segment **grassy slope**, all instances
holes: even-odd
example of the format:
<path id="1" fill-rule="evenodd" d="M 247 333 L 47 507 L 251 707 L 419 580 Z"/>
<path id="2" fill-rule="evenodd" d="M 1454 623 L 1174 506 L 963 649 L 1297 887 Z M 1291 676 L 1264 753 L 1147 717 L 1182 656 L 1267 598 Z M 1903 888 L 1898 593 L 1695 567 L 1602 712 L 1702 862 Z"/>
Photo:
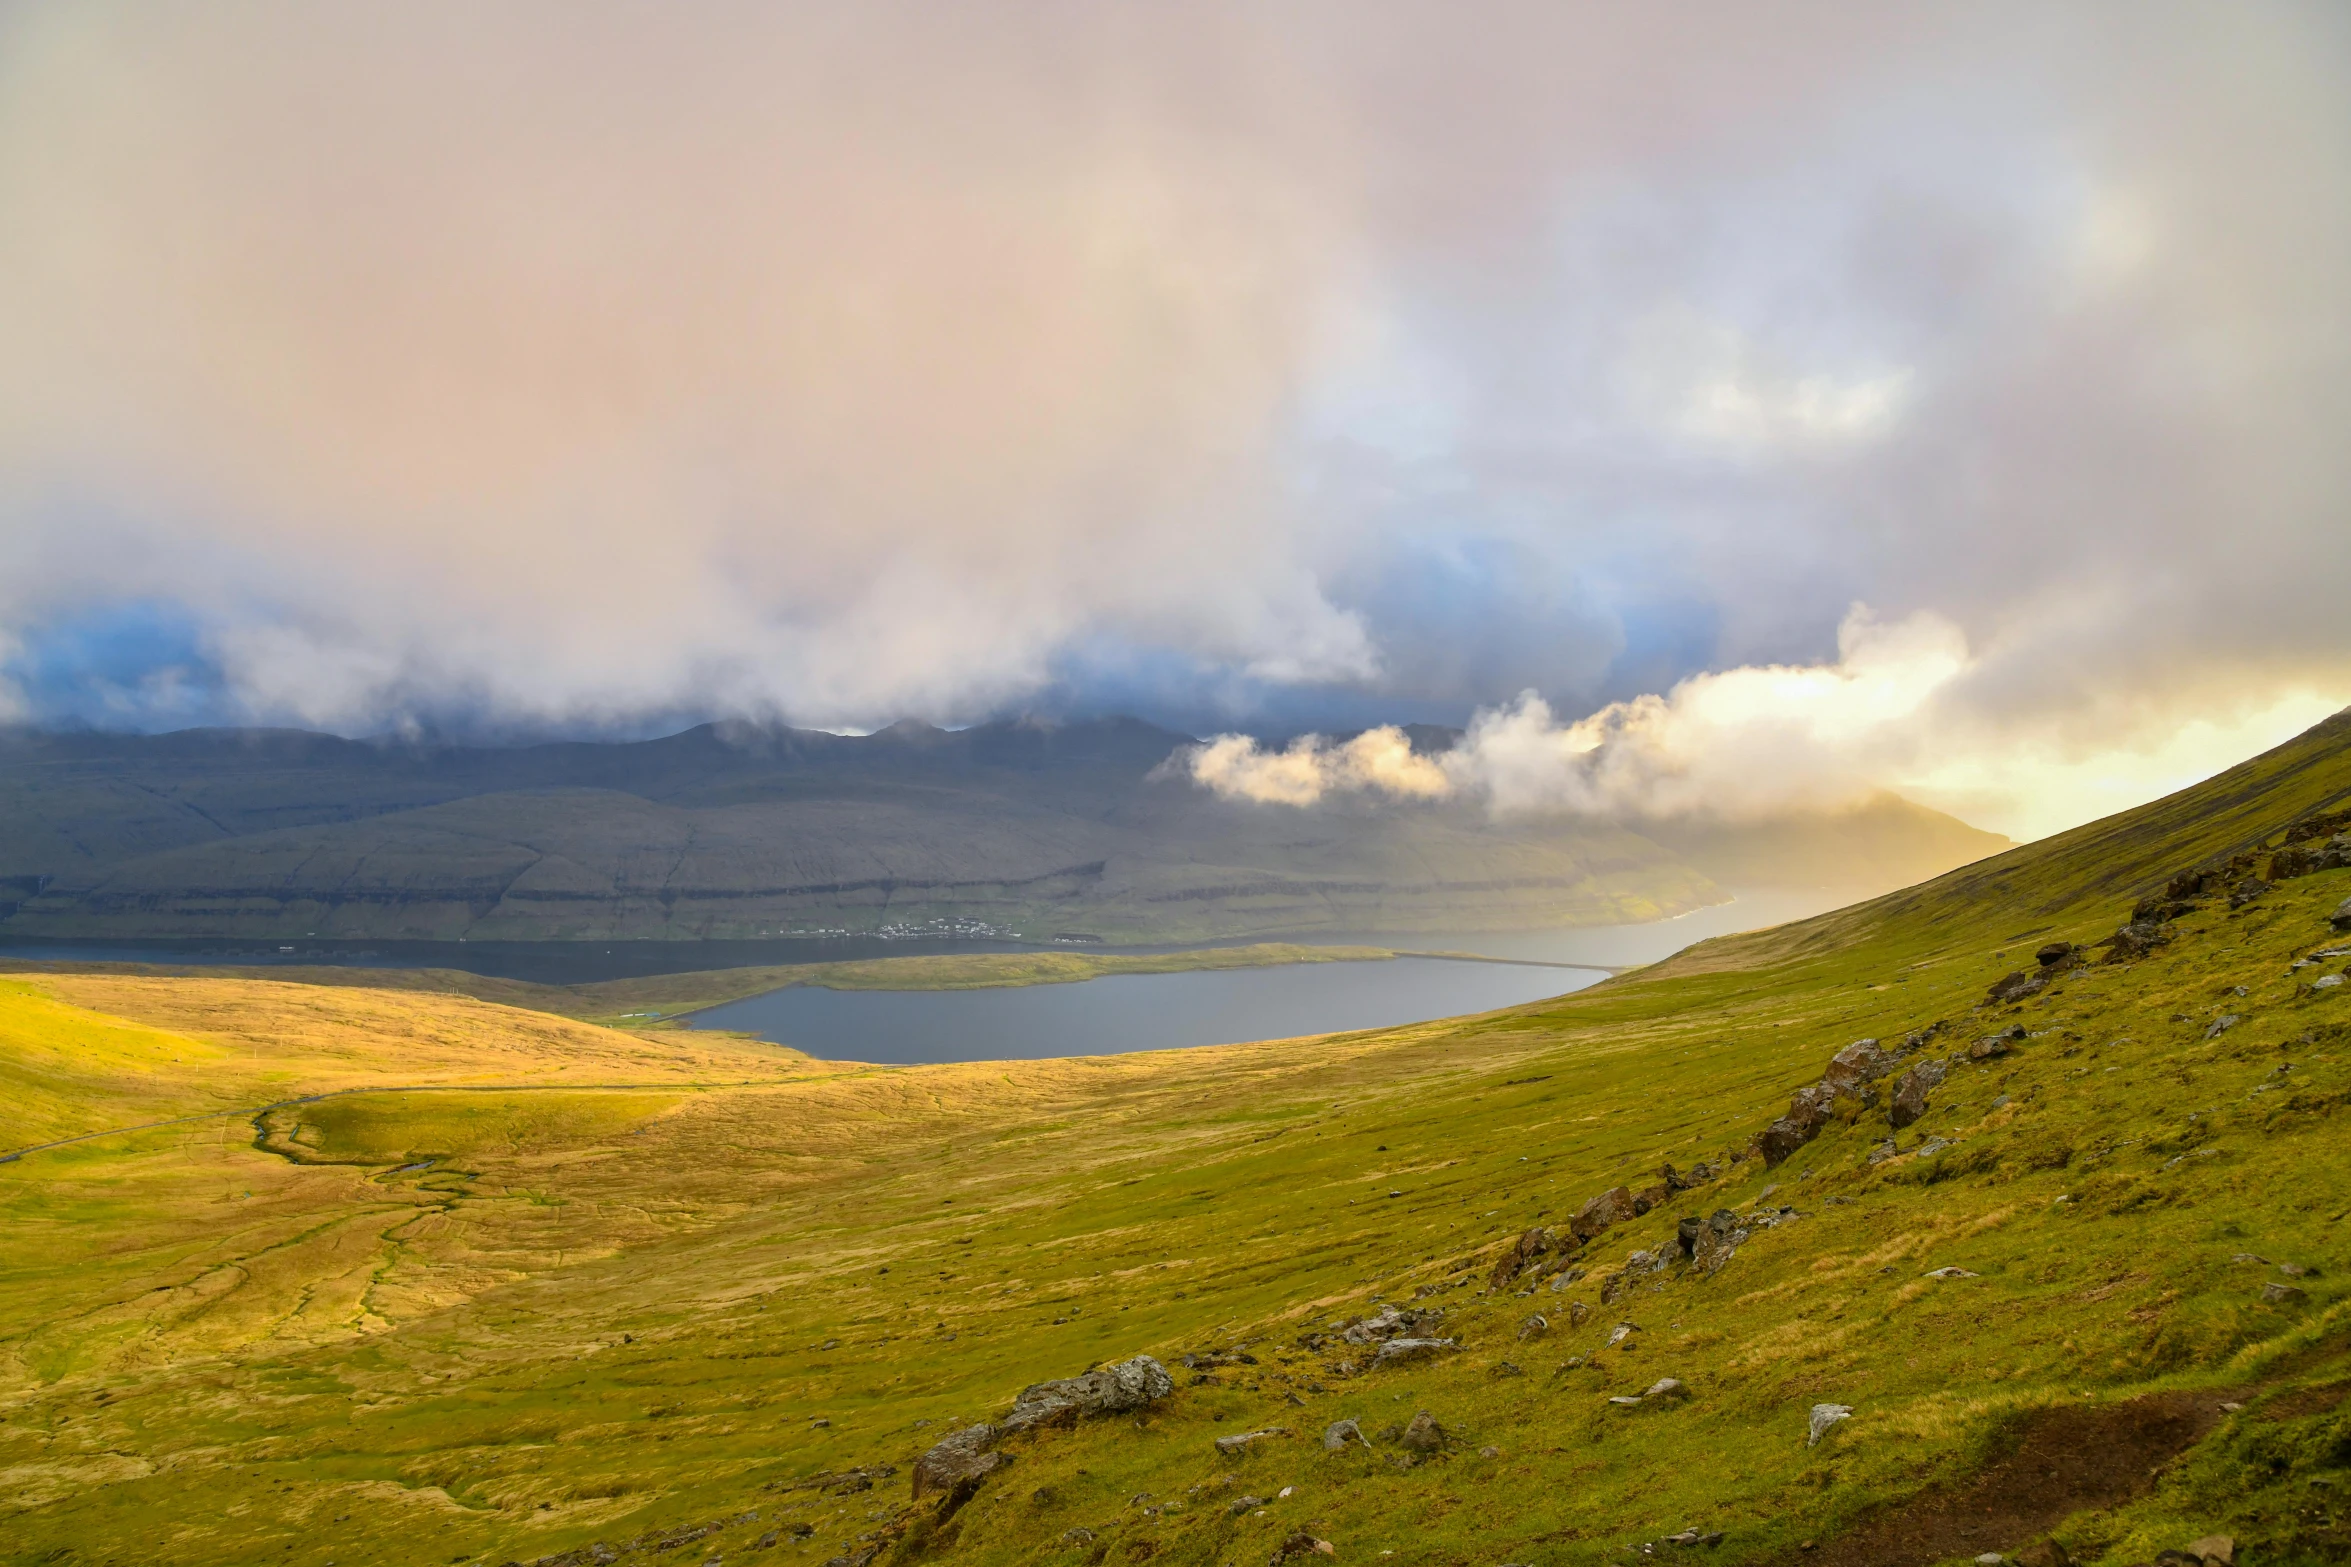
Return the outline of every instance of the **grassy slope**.
<path id="1" fill-rule="evenodd" d="M 952 990 L 1074 983 L 1114 975 L 1169 973 L 1343 961 L 1377 961 L 1398 955 L 1384 948 L 1259 943 L 1158 954 L 1053 951 L 930 955 L 810 964 L 732 968 L 559 986 L 442 969 L 376 969 L 298 965 L 243 967 L 40 960 L 0 961 L 19 973 L 250 979 L 278 983 L 457 995 L 599 1023 L 649 1023 L 794 985 L 850 990 Z"/>
<path id="2" fill-rule="evenodd" d="M 214 1123 L 109 1138 L 0 1167 L 0 1507 L 0 1560 L 67 1562 L 495 1562 L 717 1522 L 683 1559 L 826 1561 L 906 1507 L 902 1466 L 951 1419 L 994 1415 L 1021 1384 L 1127 1354 L 1250 1345 L 1260 1364 L 1184 1389 L 1156 1414 L 1037 1438 L 954 1519 L 949 1562 L 1257 1561 L 1304 1524 L 1353 1561 L 1599 1563 L 1687 1524 L 1726 1532 L 1712 1562 L 1766 1561 L 1970 1469 L 2030 1410 L 2217 1388 L 2245 1406 L 2138 1499 L 2063 1524 L 2077 1558 L 2128 1563 L 2217 1527 L 2253 1542 L 2241 1562 L 2337 1559 L 2308 1482 L 2351 1461 L 2344 1411 L 2351 1001 L 2285 966 L 2321 942 L 2351 871 L 2292 881 L 2237 915 L 2207 909 L 2156 959 L 2094 969 L 2015 1009 L 1975 1011 L 1986 985 L 2042 940 L 2102 935 L 2145 882 L 2343 795 L 2351 773 L 2341 724 L 2179 799 L 1825 920 L 1716 944 L 1600 987 L 1513 1012 L 1381 1033 L 1147 1056 L 881 1071 L 815 1069 L 778 1056 L 774 1082 L 733 1088 L 680 1068 L 666 1091 L 355 1095 L 274 1114 L 255 1143 Z M 1756 1234 L 1717 1277 L 1667 1275 L 1571 1330 L 1558 1308 L 1596 1283 L 1531 1300 L 1479 1293 L 1493 1245 L 1614 1182 L 1739 1147 L 1846 1041 L 1941 1021 L 1961 1040 L 2014 1020 L 2034 1034 L 2007 1060 L 1956 1070 L 1921 1127 L 1952 1140 L 1940 1158 L 1864 1162 L 1882 1127 L 1835 1128 L 1774 1173 L 1752 1167 L 1599 1240 L 1596 1272 L 1660 1241 L 1682 1212 L 1793 1201 L 1802 1218 Z M 243 1021 L 260 1000 L 227 982 L 55 976 L 8 987 L 11 1061 L 49 1033 L 47 1002 L 79 1004 L 130 1053 L 162 1029 L 298 1078 L 312 1028 L 374 1050 L 337 1061 L 411 1083 L 419 1038 L 471 1037 L 487 1075 L 538 1055 L 523 1014 L 453 998 L 314 990 L 315 1020 Z M 1428 1284 L 1466 1350 L 1432 1367 L 1349 1376 L 1295 1344 L 1300 1330 Z M 1373 1431 L 1424 1407 L 1465 1438 L 1444 1460 L 1396 1468 L 1392 1448 L 1327 1456 L 1310 1437 L 1344 1414 Z M 900 1478 L 848 1495 L 788 1488 L 799 1477 L 882 1462 Z M 1604 1402 L 1669 1374 L 1693 1388 L 1688 1406 L 1619 1410 Z M 2277 1272 L 2241 1253 L 2318 1268 L 2298 1303 L 2259 1298 Z M 1817 1449 L 1803 1445 L 1805 1410 L 1826 1399 L 1858 1410 Z M 1301 1433 L 1225 1460 L 1210 1438 L 1272 1425 Z M 579 1028 L 619 1059 L 672 1044 Z M 812 1523 L 813 1542 L 749 1550 L 764 1529 Z M 85 1090 L 131 1116 L 153 1102 L 103 1082 Z M 1561 1325 L 1523 1342 L 1517 1327 L 1539 1305 Z M 1236 1517 L 1227 1499 L 1298 1490 Z"/>

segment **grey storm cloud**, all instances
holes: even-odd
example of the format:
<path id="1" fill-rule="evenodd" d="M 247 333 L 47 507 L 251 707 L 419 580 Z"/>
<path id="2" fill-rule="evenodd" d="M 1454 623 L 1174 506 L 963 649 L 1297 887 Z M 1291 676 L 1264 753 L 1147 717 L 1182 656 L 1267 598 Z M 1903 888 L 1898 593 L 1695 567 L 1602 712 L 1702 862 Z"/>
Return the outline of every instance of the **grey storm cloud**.
<path id="1" fill-rule="evenodd" d="M 169 606 L 236 712 L 357 731 L 452 707 L 555 727 L 686 711 L 851 727 L 1084 701 L 1138 664 L 1178 671 L 1186 700 L 1243 728 L 1264 712 L 1476 717 L 1498 786 L 1575 809 L 1607 801 L 1540 758 L 1615 736 L 1616 789 L 1736 791 L 1763 754 L 1830 793 L 1891 783 L 2004 822 L 2042 826 L 2261 742 L 2350 698 L 2351 24 L 2335 5 L 1367 5 L 1183 6 L 16 6 L 0 15 L 0 342 L 0 706 L 45 716 L 29 676 L 64 626 L 122 604 Z"/>

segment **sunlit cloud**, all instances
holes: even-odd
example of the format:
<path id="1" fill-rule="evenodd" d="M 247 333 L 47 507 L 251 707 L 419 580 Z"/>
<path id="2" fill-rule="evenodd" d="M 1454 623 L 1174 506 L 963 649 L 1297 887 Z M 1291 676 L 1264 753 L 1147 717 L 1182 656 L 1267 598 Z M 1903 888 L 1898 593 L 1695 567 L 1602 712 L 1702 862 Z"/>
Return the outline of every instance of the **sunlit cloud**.
<path id="1" fill-rule="evenodd" d="M 1456 745 L 1433 755 L 1415 753 L 1400 730 L 1374 729 L 1341 743 L 1307 735 L 1278 750 L 1233 733 L 1178 752 L 1170 767 L 1214 794 L 1267 805 L 1311 807 L 1334 795 L 1367 795 L 1397 801 L 1473 799 L 1497 817 L 1572 816 L 1628 821 L 1696 817 L 1729 822 L 1842 810 L 1892 791 L 2021 839 L 2035 838 L 2192 783 L 2326 718 L 2339 704 L 2307 691 L 2223 722 L 2192 722 L 2153 746 L 2067 745 L 2062 735 L 2005 731 L 1997 753 L 1969 733 L 1975 722 L 1952 701 L 1978 664 L 1957 627 L 1929 613 L 1884 625 L 1858 605 L 1840 627 L 1838 659 L 1819 665 L 1745 667 L 1692 677 L 1664 692 L 1610 705 L 1567 723 L 1535 692 L 1477 714 Z"/>

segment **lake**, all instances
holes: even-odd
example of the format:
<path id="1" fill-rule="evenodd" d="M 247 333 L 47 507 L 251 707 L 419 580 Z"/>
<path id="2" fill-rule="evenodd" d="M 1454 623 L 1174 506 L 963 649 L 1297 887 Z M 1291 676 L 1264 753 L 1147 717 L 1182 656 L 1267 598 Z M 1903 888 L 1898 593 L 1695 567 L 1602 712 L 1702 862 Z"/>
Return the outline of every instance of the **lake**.
<path id="1" fill-rule="evenodd" d="M 1596 970 L 1399 957 L 1393 960 L 1291 964 L 1252 969 L 1113 976 L 1078 983 L 951 991 L 845 991 L 795 986 L 695 1013 L 694 1026 L 745 1032 L 827 1059 L 899 1064 L 1093 1055 L 1215 1044 L 1390 1026 L 1517 1005 L 1581 988 L 1606 977 Z"/>
<path id="2" fill-rule="evenodd" d="M 693 1026 L 741 1031 L 829 1059 L 894 1064 L 1059 1057 L 1221 1044 L 1406 1024 L 1518 1005 L 1582 988 L 1605 978 L 1603 970 L 1535 965 L 1584 963 L 1614 967 L 1652 962 L 1710 936 L 1768 926 L 1820 912 L 1842 900 L 1807 890 L 1745 894 L 1731 902 L 1646 924 L 1495 933 L 1363 932 L 1274 938 L 1310 944 L 1378 946 L 1394 950 L 1473 952 L 1515 962 L 1487 963 L 1418 958 L 1104 978 L 1080 983 L 961 991 L 842 991 L 797 986 L 709 1009 L 692 1017 Z"/>
<path id="3" fill-rule="evenodd" d="M 821 1058 L 894 1063 L 1053 1057 L 1194 1046 L 1392 1026 L 1512 1006 L 1581 988 L 1605 977 L 1595 970 L 1535 964 L 1629 965 L 1652 962 L 1706 937 L 1805 917 L 1844 900 L 1808 891 L 1743 894 L 1732 902 L 1647 924 L 1494 933 L 1376 931 L 1246 939 L 1480 954 L 1516 962 L 1482 963 L 1419 958 L 1105 978 L 1080 984 L 934 992 L 842 991 L 794 987 L 698 1013 L 694 1025 L 735 1030 L 791 1045 Z M 165 963 L 292 964 L 448 968 L 555 985 L 713 969 L 953 952 L 1036 950 L 1031 944 L 923 936 L 908 940 L 861 936 L 744 941 L 394 942 L 187 939 L 0 941 L 0 956 Z"/>

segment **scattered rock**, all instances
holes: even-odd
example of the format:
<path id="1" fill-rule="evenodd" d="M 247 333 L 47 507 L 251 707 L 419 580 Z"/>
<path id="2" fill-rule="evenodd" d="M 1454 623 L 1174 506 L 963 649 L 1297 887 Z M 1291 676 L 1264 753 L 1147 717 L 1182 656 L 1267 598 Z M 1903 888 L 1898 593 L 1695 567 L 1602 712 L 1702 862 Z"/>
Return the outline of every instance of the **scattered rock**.
<path id="1" fill-rule="evenodd" d="M 2239 1015 L 2230 1014 L 2219 1017 L 2205 1029 L 2204 1037 L 2208 1040 L 2216 1038 L 2243 1020 Z"/>
<path id="2" fill-rule="evenodd" d="M 2006 1035 L 1992 1035 L 1978 1040 L 1969 1046 L 1968 1055 L 1971 1060 L 1986 1060 L 2005 1056 L 2011 1051 Z"/>
<path id="3" fill-rule="evenodd" d="M 1638 1331 L 1637 1325 L 1628 1322 L 1618 1324 L 1611 1332 L 1607 1342 L 1610 1347 L 1618 1345 Z"/>
<path id="4" fill-rule="evenodd" d="M 1679 1379 L 1668 1377 L 1659 1380 L 1649 1387 L 1642 1396 L 1646 1401 L 1684 1401 L 1691 1397 L 1690 1390 Z"/>
<path id="5" fill-rule="evenodd" d="M 1694 1216 L 1683 1219 L 1677 1227 L 1677 1244 L 1690 1265 L 1709 1275 L 1719 1271 L 1749 1235 L 1737 1215 L 1729 1209 L 1718 1209 L 1704 1221 Z"/>
<path id="6" fill-rule="evenodd" d="M 1426 1456 L 1441 1452 L 1446 1443 L 1447 1434 L 1443 1427 L 1426 1411 L 1417 1412 L 1402 1434 L 1399 1443 L 1408 1450 L 1419 1455 Z"/>
<path id="7" fill-rule="evenodd" d="M 1246 1495 L 1233 1499 L 1228 1505 L 1229 1512 L 1237 1517 L 1264 1505 L 1264 1499 L 1253 1495 Z"/>
<path id="8" fill-rule="evenodd" d="M 2344 976 L 2340 974 L 2327 974 L 2313 981 L 2311 987 L 2313 991 L 2329 990 L 2344 985 Z"/>
<path id="9" fill-rule="evenodd" d="M 1082 1545 L 1092 1543 L 1096 1537 L 1095 1532 L 1088 1527 L 1078 1526 L 1067 1529 L 1061 1537 L 1061 1543 L 1065 1545 Z"/>
<path id="10" fill-rule="evenodd" d="M 1587 1242 L 1615 1224 L 1634 1216 L 1633 1195 L 1628 1188 L 1618 1185 L 1587 1201 L 1571 1221 L 1570 1231 L 1578 1241 Z"/>
<path id="11" fill-rule="evenodd" d="M 1458 1341 L 1451 1338 L 1400 1338 L 1383 1343 L 1373 1356 L 1371 1364 L 1376 1367 L 1429 1357 L 1459 1348 Z"/>
<path id="12" fill-rule="evenodd" d="M 1852 1417 L 1854 1410 L 1849 1406 L 1830 1403 L 1812 1405 L 1809 1420 L 1807 1447 L 1816 1446 L 1826 1433 L 1836 1424 Z"/>
<path id="13" fill-rule="evenodd" d="M 2229 907 L 2235 911 L 2272 890 L 2272 884 L 2257 877 L 2248 877 L 2231 889 L 2229 896 Z"/>
<path id="14" fill-rule="evenodd" d="M 992 1449 L 1004 1432 L 984 1422 L 958 1429 L 922 1454 L 912 1468 L 912 1493 L 915 1498 L 973 1485 L 1012 1462 L 1009 1456 Z"/>
<path id="15" fill-rule="evenodd" d="M 2135 961 L 2146 956 L 2172 939 L 2172 932 L 2155 919 L 2135 919 L 2120 928 L 2103 942 L 2110 949 L 2106 962 L 2115 963 Z"/>
<path id="16" fill-rule="evenodd" d="M 1930 1093 L 1942 1083 L 1947 1073 L 1946 1065 L 1939 1061 L 1925 1061 L 1913 1066 L 1897 1081 L 1889 1111 L 1889 1121 L 1897 1129 L 1909 1126 L 1926 1113 Z"/>
<path id="17" fill-rule="evenodd" d="M 1627 1407 L 1634 1407 L 1640 1405 L 1643 1400 L 1639 1395 L 1620 1395 L 1611 1397 L 1607 1400 L 1612 1406 Z"/>
<path id="18" fill-rule="evenodd" d="M 1927 1272 L 1924 1276 L 1931 1279 L 1946 1280 L 1975 1278 L 1980 1276 L 1978 1273 L 1954 1266 L 1948 1266 Z"/>
<path id="19" fill-rule="evenodd" d="M 1587 1303 L 1579 1300 L 1570 1302 L 1568 1308 L 1568 1317 L 1570 1328 L 1580 1327 L 1590 1314 L 1590 1308 Z"/>
<path id="20" fill-rule="evenodd" d="M 2297 1286 L 2273 1282 L 2264 1285 L 2260 1298 L 2266 1303 L 2282 1305 L 2300 1304 L 2307 1299 L 2306 1291 Z"/>
<path id="21" fill-rule="evenodd" d="M 2035 951 L 2036 962 L 2043 968 L 2051 968 L 2075 956 L 2078 950 L 2073 943 L 2061 941 L 2045 945 Z"/>
<path id="22" fill-rule="evenodd" d="M 1518 1330 L 1518 1337 L 1522 1341 L 1538 1338 L 1548 1331 L 1550 1325 L 1547 1317 L 1541 1313 L 1535 1313 L 1526 1318 Z"/>
<path id="23" fill-rule="evenodd" d="M 1769 1167 L 1776 1167 L 1817 1136 L 1826 1119 L 1825 1108 L 1803 1101 L 1792 1106 L 1790 1114 L 1777 1119 L 1753 1140 L 1752 1150 Z"/>
<path id="24" fill-rule="evenodd" d="M 1491 1460 L 1498 1459 L 1501 1455 L 1501 1450 L 1496 1446 L 1489 1445 L 1479 1449 L 1479 1456 L 1484 1459 Z"/>
<path id="25" fill-rule="evenodd" d="M 1340 1451 L 1351 1441 L 1368 1448 L 1370 1444 L 1361 1431 L 1357 1421 L 1351 1418 L 1336 1421 L 1327 1428 L 1322 1441 L 1326 1451 Z"/>
<path id="26" fill-rule="evenodd" d="M 2289 1277 L 2297 1278 L 2309 1276 L 2315 1271 L 2299 1264 L 2288 1261 L 2276 1264 L 2278 1271 Z"/>
<path id="27" fill-rule="evenodd" d="M 1219 1437 L 1214 1440 L 1215 1449 L 1221 1454 L 1229 1457 L 1244 1453 L 1255 1443 L 1269 1439 L 1290 1436 L 1294 1434 L 1289 1428 L 1271 1428 Z"/>
<path id="28" fill-rule="evenodd" d="M 1013 1410 L 999 1426 L 981 1422 L 952 1432 L 916 1459 L 912 1474 L 912 1493 L 916 1499 L 935 1492 L 967 1491 L 1012 1460 L 993 1448 L 1006 1435 L 1047 1424 L 1074 1423 L 1080 1415 L 1124 1412 L 1150 1404 L 1173 1393 L 1173 1379 L 1158 1361 L 1146 1355 L 1070 1378 L 1032 1385 L 1018 1394 Z"/>
<path id="29" fill-rule="evenodd" d="M 2351 931 L 2351 897 L 2346 897 L 2328 917 L 2331 925 L 2338 931 Z"/>
<path id="30" fill-rule="evenodd" d="M 2049 984 L 2053 970 L 2043 968 L 2031 972 L 2021 971 L 2012 972 L 1993 984 L 1987 992 L 1986 1002 L 1998 1005 L 2012 1004 L 2039 992 Z"/>
<path id="31" fill-rule="evenodd" d="M 1418 1336 L 1442 1320 L 1442 1308 L 1411 1310 L 1388 1306 L 1371 1317 L 1357 1319 L 1342 1330 L 1341 1337 L 1350 1344 L 1367 1345 L 1394 1338 Z"/>
<path id="32" fill-rule="evenodd" d="M 1897 1063 L 1897 1057 L 1881 1048 L 1875 1038 L 1865 1038 L 1846 1046 L 1835 1055 L 1819 1082 L 1834 1095 L 1847 1094 L 1858 1095 L 1863 1088 L 1889 1073 Z"/>
<path id="33" fill-rule="evenodd" d="M 2234 1541 L 2232 1537 L 2213 1535 L 2191 1542 L 2185 1549 L 2187 1554 L 2200 1560 L 2208 1567 L 2233 1567 Z"/>
<path id="34" fill-rule="evenodd" d="M 1157 1360 L 1147 1355 L 1137 1357 L 1074 1377 L 1024 1387 L 1002 1426 L 1006 1432 L 1022 1430 L 1045 1422 L 1074 1420 L 1078 1415 L 1117 1413 L 1146 1406 L 1170 1395 L 1174 1390 L 1173 1378 Z"/>
<path id="35" fill-rule="evenodd" d="M 1524 1232 L 1495 1265 L 1489 1276 L 1489 1287 L 1501 1288 L 1517 1278 L 1557 1245 L 1557 1236 L 1550 1228 L 1537 1227 Z"/>
<path id="36" fill-rule="evenodd" d="M 1270 1559 L 1271 1567 L 1276 1567 L 1296 1556 L 1305 1555 L 1336 1556 L 1336 1551 L 1331 1542 L 1317 1538 L 1307 1531 L 1301 1530 L 1291 1534 L 1275 1550 Z"/>

